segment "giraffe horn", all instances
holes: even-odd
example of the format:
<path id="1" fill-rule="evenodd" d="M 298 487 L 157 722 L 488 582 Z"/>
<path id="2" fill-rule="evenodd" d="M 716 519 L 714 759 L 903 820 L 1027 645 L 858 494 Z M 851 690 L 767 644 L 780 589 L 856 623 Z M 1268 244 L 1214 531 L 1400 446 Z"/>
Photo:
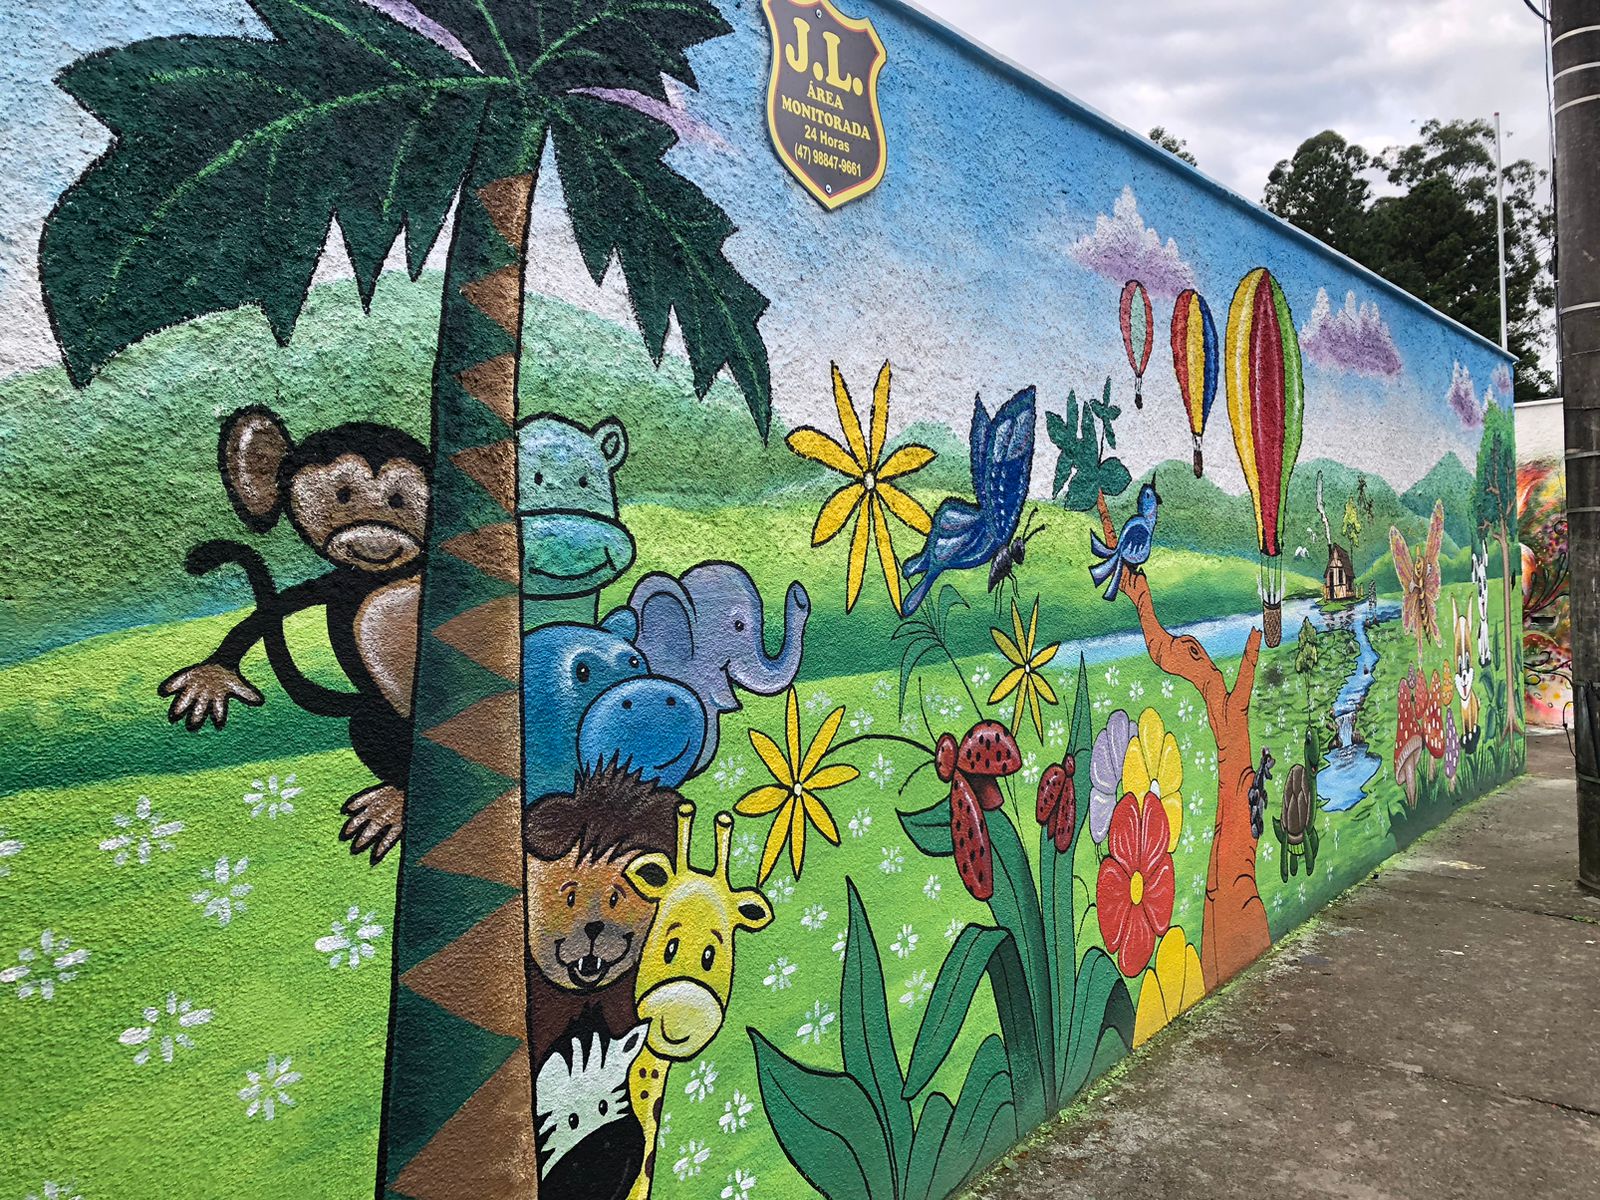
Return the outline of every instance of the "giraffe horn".
<path id="1" fill-rule="evenodd" d="M 716 876 L 721 878 L 724 883 L 728 883 L 731 858 L 731 843 L 733 820 L 730 812 L 718 812 L 715 819 L 716 829 L 716 857 L 714 871 Z"/>
<path id="2" fill-rule="evenodd" d="M 675 872 L 680 873 L 689 870 L 691 837 L 695 808 L 692 802 L 684 801 L 677 807 L 677 839 L 676 860 L 674 866 Z"/>

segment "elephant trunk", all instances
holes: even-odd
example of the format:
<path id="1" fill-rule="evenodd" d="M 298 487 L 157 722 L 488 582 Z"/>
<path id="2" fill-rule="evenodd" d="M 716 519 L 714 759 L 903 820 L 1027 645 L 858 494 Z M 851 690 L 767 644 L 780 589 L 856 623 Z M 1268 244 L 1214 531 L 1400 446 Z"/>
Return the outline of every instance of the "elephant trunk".
<path id="1" fill-rule="evenodd" d="M 763 644 L 759 654 L 748 661 L 731 663 L 728 676 L 734 684 L 757 695 L 770 696 L 779 694 L 789 687 L 797 676 L 801 662 L 804 630 L 811 611 L 809 597 L 803 585 L 796 581 L 789 586 L 786 599 L 783 641 L 777 656 L 767 655 Z"/>

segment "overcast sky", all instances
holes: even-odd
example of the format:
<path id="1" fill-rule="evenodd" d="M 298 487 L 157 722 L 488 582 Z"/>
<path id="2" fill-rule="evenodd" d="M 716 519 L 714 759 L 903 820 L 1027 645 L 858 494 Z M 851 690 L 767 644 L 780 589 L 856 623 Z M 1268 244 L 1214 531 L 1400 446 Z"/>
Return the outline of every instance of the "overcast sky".
<path id="1" fill-rule="evenodd" d="M 1421 119 L 1504 115 L 1507 157 L 1549 163 L 1541 23 L 1520 0 L 1077 0 L 918 0 L 920 6 L 1123 124 L 1143 132 L 1158 124 L 1186 140 L 1204 172 L 1259 202 L 1270 167 L 1310 135 L 1331 127 L 1374 152 L 1410 139 Z"/>

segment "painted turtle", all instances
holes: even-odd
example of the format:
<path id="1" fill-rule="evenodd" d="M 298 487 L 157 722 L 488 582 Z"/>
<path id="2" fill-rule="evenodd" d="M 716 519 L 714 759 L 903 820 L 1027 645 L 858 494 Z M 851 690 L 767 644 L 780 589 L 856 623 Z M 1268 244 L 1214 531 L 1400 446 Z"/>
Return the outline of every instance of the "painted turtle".
<path id="1" fill-rule="evenodd" d="M 1299 870 L 1302 859 L 1308 876 L 1313 872 L 1320 838 L 1314 822 L 1313 796 L 1304 764 L 1295 763 L 1286 776 L 1281 815 L 1272 819 L 1273 829 L 1280 846 L 1280 874 L 1284 883 Z"/>

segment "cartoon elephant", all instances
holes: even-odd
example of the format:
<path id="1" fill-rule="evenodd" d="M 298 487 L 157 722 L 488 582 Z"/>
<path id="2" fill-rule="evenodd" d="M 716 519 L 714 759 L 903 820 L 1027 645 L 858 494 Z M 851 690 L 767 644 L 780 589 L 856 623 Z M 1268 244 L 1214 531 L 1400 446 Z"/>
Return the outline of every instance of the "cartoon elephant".
<path id="1" fill-rule="evenodd" d="M 540 414 L 523 419 L 517 426 L 518 482 L 517 514 L 522 542 L 522 581 L 525 630 L 556 620 L 595 622 L 599 590 L 620 576 L 635 559 L 634 541 L 619 519 L 613 476 L 627 458 L 627 431 L 617 419 L 605 419 L 590 430 L 556 415 Z"/>
<path id="2" fill-rule="evenodd" d="M 702 749 L 706 720 L 700 699 L 682 683 L 651 674 L 646 657 L 630 642 L 605 628 L 558 622 L 523 635 L 524 738 L 524 804 L 532 804 L 549 795 L 571 791 L 576 771 L 615 763 L 669 788 L 678 786 L 689 776 Z"/>
<path id="3" fill-rule="evenodd" d="M 737 564 L 715 561 L 698 564 L 676 579 L 664 573 L 647 574 L 635 585 L 626 607 L 607 616 L 605 626 L 630 638 L 658 674 L 683 683 L 697 695 L 705 714 L 704 736 L 693 773 L 703 770 L 714 757 L 718 746 L 720 714 L 740 709 L 733 687 L 764 696 L 780 694 L 794 682 L 801 664 L 804 630 L 811 609 L 808 594 L 800 582 L 792 582 L 787 592 L 782 644 L 776 656 L 766 654 L 763 601 L 751 577 Z"/>

